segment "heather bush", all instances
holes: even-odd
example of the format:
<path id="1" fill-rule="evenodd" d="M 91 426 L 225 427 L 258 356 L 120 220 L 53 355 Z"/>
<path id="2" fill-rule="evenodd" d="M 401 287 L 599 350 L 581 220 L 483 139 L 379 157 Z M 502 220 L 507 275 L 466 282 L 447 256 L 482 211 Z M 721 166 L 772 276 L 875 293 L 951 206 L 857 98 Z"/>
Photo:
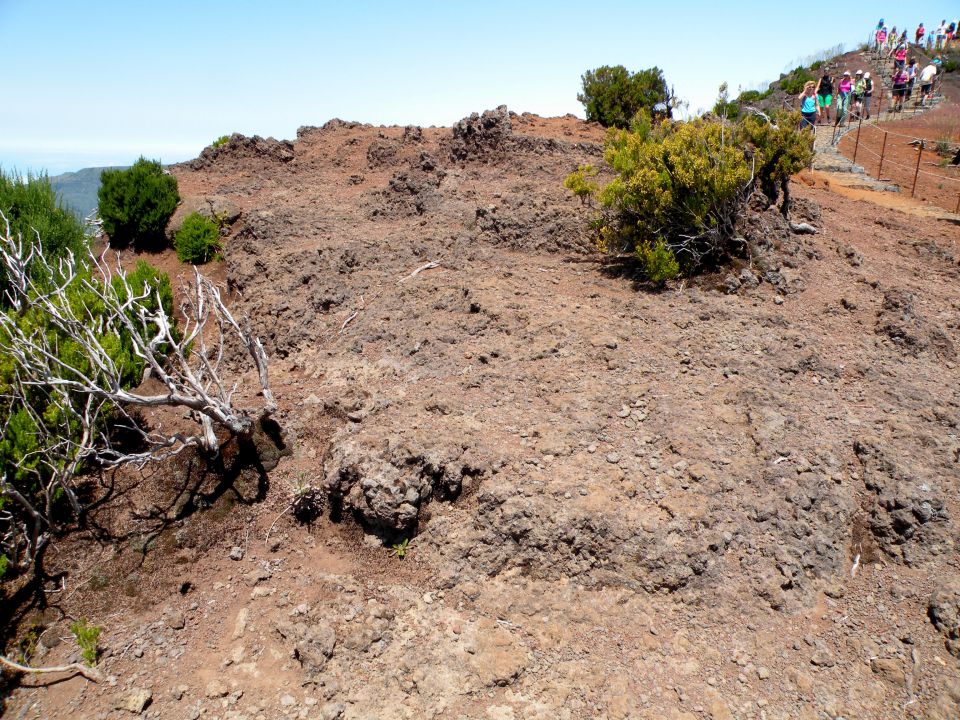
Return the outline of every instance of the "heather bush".
<path id="1" fill-rule="evenodd" d="M 220 227 L 215 221 L 196 213 L 191 213 L 184 220 L 180 230 L 175 234 L 174 245 L 178 258 L 182 262 L 196 265 L 206 263 L 218 257 L 219 253 L 222 249 L 220 241 Z"/>
<path id="2" fill-rule="evenodd" d="M 98 194 L 99 204 L 98 210 L 103 223 L 103 227 L 110 239 L 111 246 L 120 248 L 132 245 L 139 249 L 160 249 L 166 244 L 164 232 L 166 224 L 180 200 L 176 178 L 164 172 L 159 162 L 146 160 L 143 156 L 131 167 L 124 170 L 105 170 L 101 177 L 101 186 Z"/>
<path id="3" fill-rule="evenodd" d="M 786 190 L 789 177 L 808 164 L 812 156 L 809 134 L 798 130 L 798 117 L 785 113 L 770 120 L 752 114 L 735 124 L 717 118 L 701 118 L 684 122 L 654 122 L 640 114 L 628 130 L 609 130 L 603 159 L 616 175 L 604 188 L 588 188 L 583 167 L 566 179 L 565 186 L 577 195 L 598 198 L 601 211 L 592 224 L 597 233 L 599 250 L 614 253 L 632 252 L 649 280 L 659 284 L 680 274 L 690 274 L 715 265 L 743 249 L 737 239 L 736 226 L 749 198 L 758 187 L 774 202 L 777 188 Z"/>

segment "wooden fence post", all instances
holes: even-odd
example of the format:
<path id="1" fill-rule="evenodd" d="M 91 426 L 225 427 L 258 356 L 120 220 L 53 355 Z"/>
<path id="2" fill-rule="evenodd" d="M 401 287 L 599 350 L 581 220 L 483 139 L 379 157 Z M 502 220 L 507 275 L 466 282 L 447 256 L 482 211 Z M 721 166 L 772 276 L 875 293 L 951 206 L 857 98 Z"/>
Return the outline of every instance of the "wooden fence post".
<path id="1" fill-rule="evenodd" d="M 888 133 L 885 130 L 882 146 L 879 165 L 878 170 L 877 180 L 879 181 L 881 177 L 882 167 L 884 157 L 887 138 Z"/>
<path id="2" fill-rule="evenodd" d="M 862 112 L 858 122 L 857 134 L 855 144 L 855 148 L 853 158 L 853 163 L 857 162 L 856 161 L 859 144 L 859 140 L 862 124 Z"/>
<path id="3" fill-rule="evenodd" d="M 920 164 L 924 147 L 924 141 L 920 140 L 917 162 L 915 170 L 915 174 L 912 187 L 911 194 L 912 199 L 915 195 L 915 191 L 919 172 Z"/>

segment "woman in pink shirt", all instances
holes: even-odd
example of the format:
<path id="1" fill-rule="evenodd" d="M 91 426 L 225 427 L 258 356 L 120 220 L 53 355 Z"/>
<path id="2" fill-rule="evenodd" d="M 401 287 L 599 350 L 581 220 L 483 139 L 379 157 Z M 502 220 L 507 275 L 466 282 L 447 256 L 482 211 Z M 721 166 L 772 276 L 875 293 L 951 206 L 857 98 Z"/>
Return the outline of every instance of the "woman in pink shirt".
<path id="1" fill-rule="evenodd" d="M 849 71 L 844 71 L 843 75 L 837 85 L 837 103 L 836 120 L 835 125 L 843 126 L 847 118 L 853 86 L 853 82 Z"/>

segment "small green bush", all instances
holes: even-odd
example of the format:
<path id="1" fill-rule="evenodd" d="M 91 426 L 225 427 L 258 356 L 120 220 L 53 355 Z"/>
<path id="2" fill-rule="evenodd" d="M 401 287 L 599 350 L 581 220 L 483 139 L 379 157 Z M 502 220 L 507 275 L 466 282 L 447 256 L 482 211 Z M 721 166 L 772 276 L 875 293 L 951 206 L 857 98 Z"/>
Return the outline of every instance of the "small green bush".
<path id="1" fill-rule="evenodd" d="M 603 67 L 587 71 L 582 77 L 582 92 L 578 94 L 578 100 L 585 106 L 587 121 L 595 121 L 606 127 L 628 128 L 635 115 L 643 109 L 653 116 L 671 117 L 674 99 L 661 70 L 655 67 L 633 73 L 621 65 Z"/>
<path id="2" fill-rule="evenodd" d="M 805 68 L 799 67 L 796 68 L 780 80 L 780 88 L 789 95 L 797 95 L 803 91 L 804 84 L 808 81 L 815 81 L 816 77 Z"/>
<path id="3" fill-rule="evenodd" d="M 98 655 L 98 649 L 97 645 L 102 628 L 89 625 L 86 620 L 81 618 L 70 625 L 70 629 L 81 651 L 82 658 L 87 665 L 93 667 L 97 661 Z"/>
<path id="4" fill-rule="evenodd" d="M 60 205 L 47 177 L 42 175 L 24 177 L 14 174 L 10 175 L 0 172 L 0 210 L 6 218 L 14 237 L 19 235 L 24 243 L 35 245 L 40 237 L 44 255 L 51 260 L 62 257 L 69 253 L 79 256 L 86 254 L 89 244 L 79 219 Z M 6 297 L 6 274 L 0 269 L 0 308 L 6 307 L 8 301 Z M 44 280 L 38 274 L 39 266 L 34 264 L 33 280 L 38 281 Z"/>
<path id="5" fill-rule="evenodd" d="M 564 180 L 564 186 L 583 202 L 587 201 L 600 187 L 589 179 L 597 176 L 598 170 L 590 165 L 582 165 Z"/>
<path id="6" fill-rule="evenodd" d="M 178 258 L 182 262 L 196 265 L 206 263 L 218 257 L 222 247 L 220 241 L 219 226 L 216 222 L 197 213 L 192 213 L 185 218 L 180 230 L 176 233 L 174 244 Z"/>
<path id="7" fill-rule="evenodd" d="M 211 143 L 212 148 L 218 148 L 226 144 L 229 140 L 230 136 L 226 135 L 222 135 Z"/>
<path id="8" fill-rule="evenodd" d="M 112 247 L 125 247 L 132 245 L 138 249 L 155 250 L 163 248 L 166 242 L 164 234 L 165 226 L 180 200 L 176 178 L 171 175 L 165 174 L 159 162 L 146 160 L 142 156 L 133 166 L 125 170 L 107 170 L 102 173 L 99 194 L 99 213 Z"/>
<path id="9" fill-rule="evenodd" d="M 645 273 L 651 281 L 657 284 L 662 284 L 666 281 L 676 278 L 680 271 L 679 263 L 670 247 L 661 239 L 652 245 L 644 244 L 638 247 L 637 252 L 640 263 Z"/>

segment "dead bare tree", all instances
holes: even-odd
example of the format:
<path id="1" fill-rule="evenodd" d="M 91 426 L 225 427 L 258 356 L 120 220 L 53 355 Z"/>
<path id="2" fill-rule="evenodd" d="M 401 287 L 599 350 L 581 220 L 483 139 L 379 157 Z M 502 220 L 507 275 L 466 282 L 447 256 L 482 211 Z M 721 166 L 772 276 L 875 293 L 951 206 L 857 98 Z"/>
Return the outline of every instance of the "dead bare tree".
<path id="1" fill-rule="evenodd" d="M 221 445 L 216 432 L 226 430 L 230 436 L 250 437 L 257 426 L 277 409 L 268 381 L 267 357 L 259 338 L 252 333 L 248 322 L 235 319 L 214 284 L 194 269 L 194 279 L 182 287 L 181 327 L 164 310 L 159 291 L 149 285 L 134 287 L 118 261 L 112 268 L 103 257 L 78 258 L 69 254 L 55 262 L 45 257 L 39 236 L 31 244 L 13 236 L 4 217 L 5 232 L 0 240 L 0 269 L 6 276 L 9 311 L 0 313 L 0 352 L 13 367 L 0 392 L 10 414 L 25 414 L 37 429 L 37 449 L 20 457 L 15 467 L 3 469 L 0 496 L 11 502 L 0 506 L 0 548 L 21 571 L 36 563 L 51 535 L 59 530 L 51 508 L 59 496 L 66 499 L 78 519 L 83 511 L 74 488 L 74 475 L 87 462 L 110 466 L 165 459 L 194 446 L 215 454 Z M 224 358 L 227 345 L 238 340 L 255 369 L 262 399 L 255 408 L 237 408 L 233 402 L 240 383 L 224 380 Z M 146 428 L 130 414 L 137 408 L 163 407 L 183 408 L 196 427 L 195 431 L 169 432 Z M 145 369 L 144 373 L 163 388 L 152 393 L 130 388 L 129 369 L 115 359 L 117 340 L 128 345 Z M 143 449 L 135 453 L 112 444 L 106 431 L 107 418 L 141 435 Z M 41 325 L 20 320 L 29 313 L 44 319 Z M 18 486 L 17 479 L 29 481 L 32 493 Z"/>

